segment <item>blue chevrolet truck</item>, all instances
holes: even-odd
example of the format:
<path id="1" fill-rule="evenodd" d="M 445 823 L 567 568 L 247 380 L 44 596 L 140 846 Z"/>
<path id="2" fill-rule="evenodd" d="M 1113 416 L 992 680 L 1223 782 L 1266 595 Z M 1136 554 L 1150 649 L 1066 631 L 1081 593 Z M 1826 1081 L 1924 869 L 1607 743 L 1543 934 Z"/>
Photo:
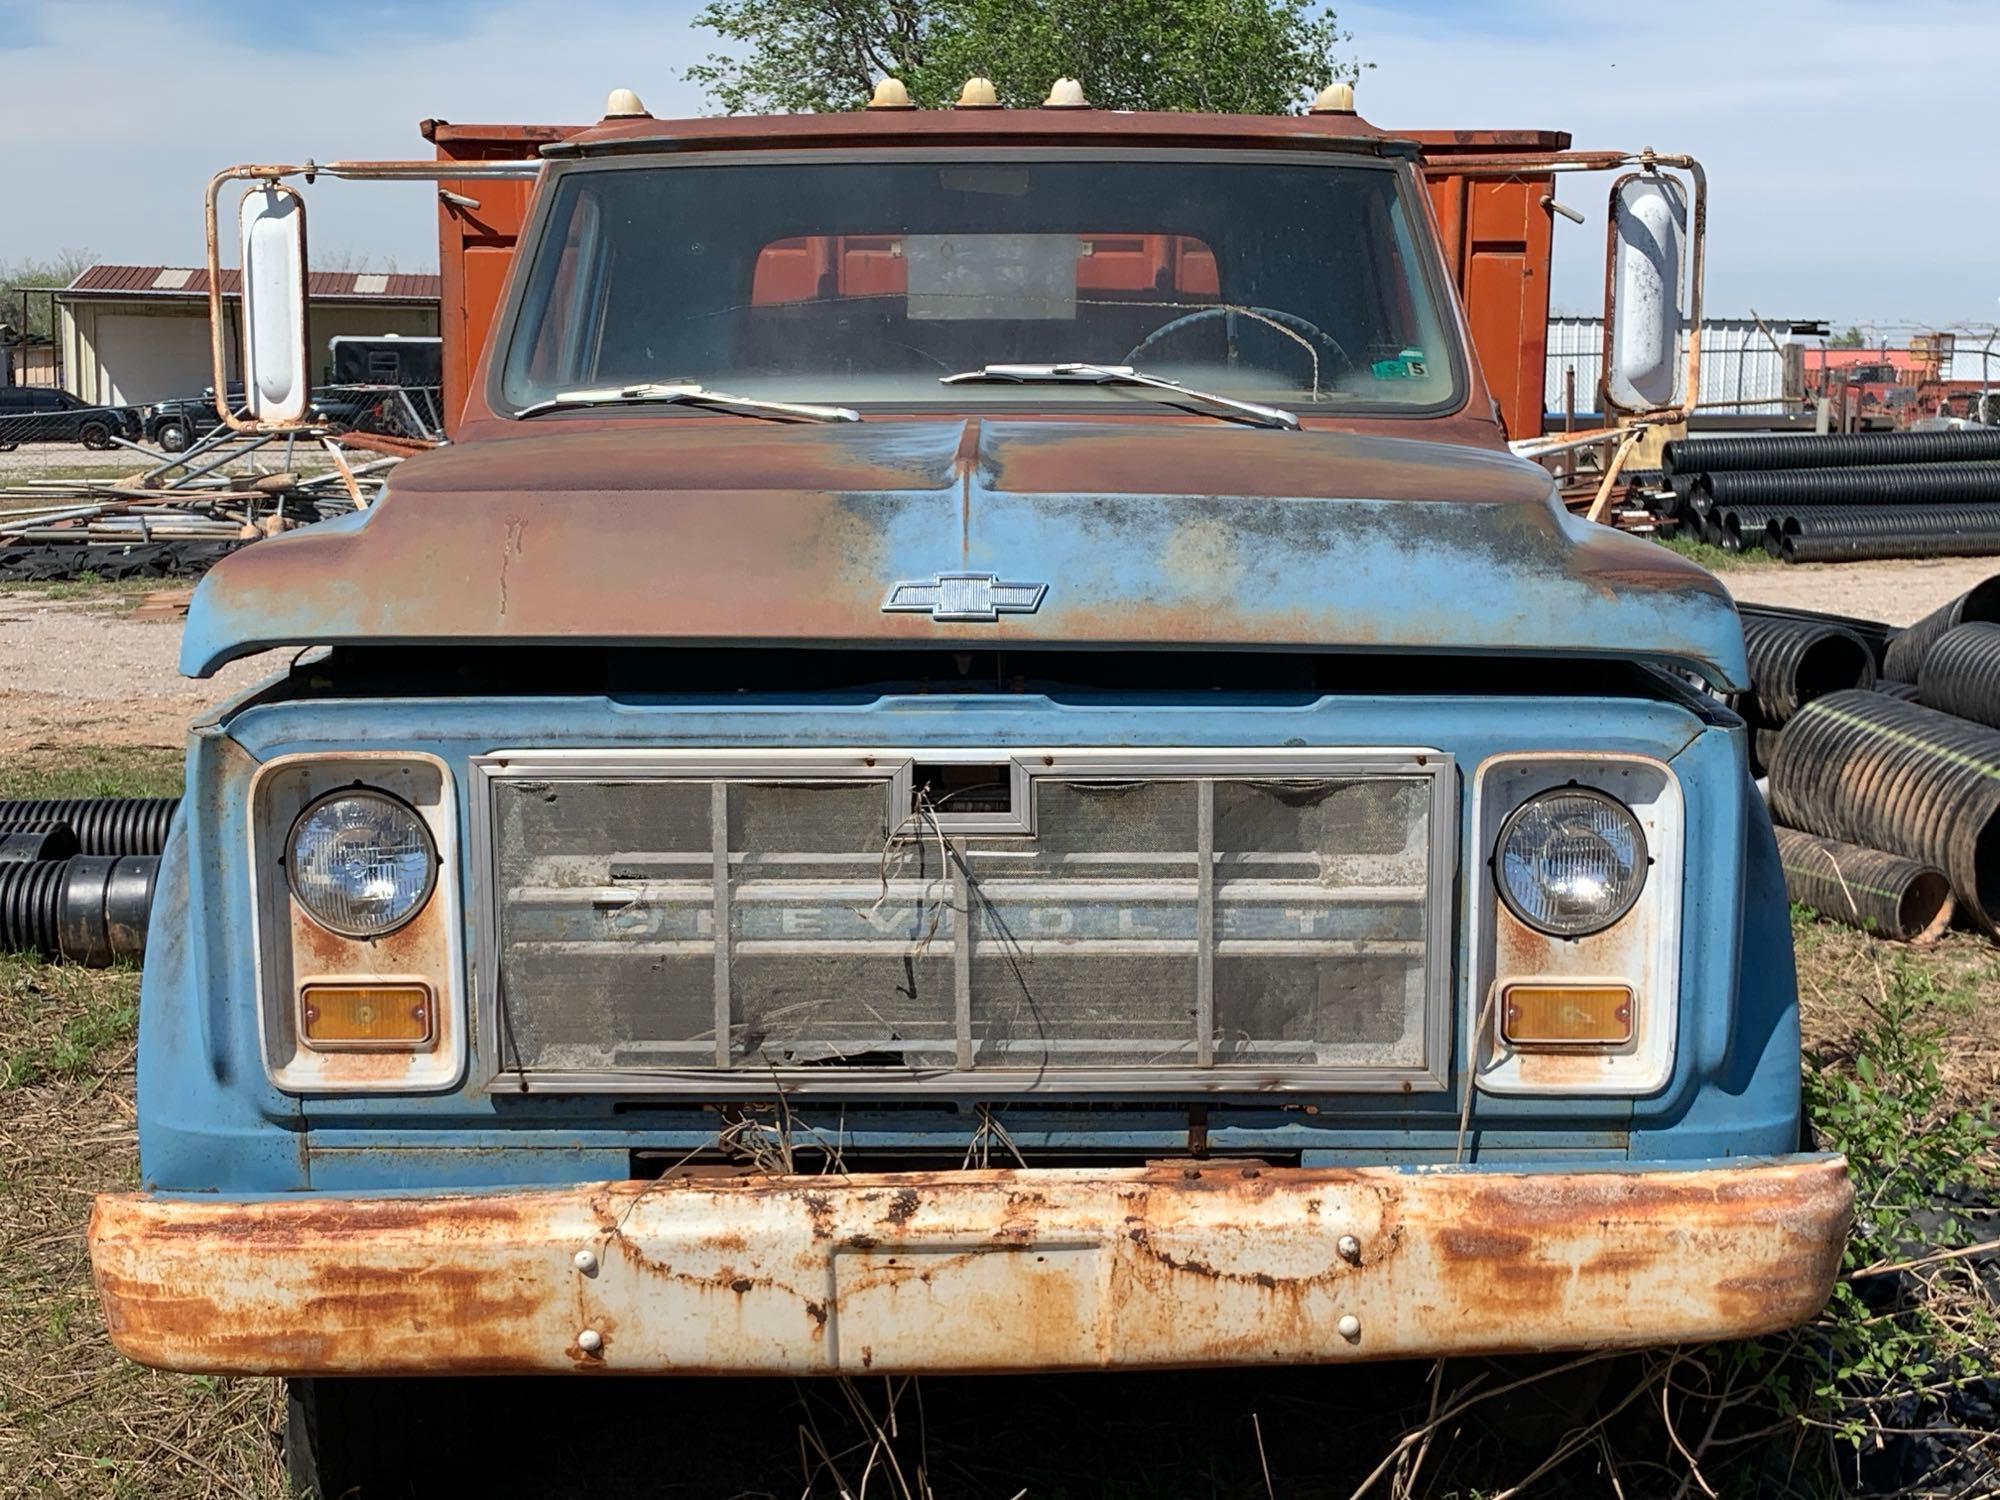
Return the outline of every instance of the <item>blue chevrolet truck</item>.
<path id="1" fill-rule="evenodd" d="M 423 1412 L 365 1398 L 397 1376 L 987 1372 L 1304 1363 L 1728 1340 L 1805 1322 L 1828 1296 L 1852 1202 L 1842 1159 L 1801 1152 L 1798 1016 L 1785 891 L 1729 694 L 1748 686 L 1738 616 L 1714 579 L 1664 548 L 1570 516 L 1544 470 L 1509 453 L 1410 144 L 1334 105 L 1297 118 L 974 110 L 660 122 L 623 95 L 608 118 L 507 167 L 534 184 L 522 239 L 453 444 L 398 468 L 380 504 L 234 554 L 200 586 L 184 634 L 186 673 L 287 647 L 288 669 L 198 722 L 152 918 L 137 1061 L 143 1189 L 98 1199 L 89 1239 L 116 1347 L 163 1369 L 289 1378 L 295 1471 L 330 1494 L 361 1486 Z M 241 168 L 251 217 L 298 215 L 280 179 L 336 168 Z M 285 422 L 277 326 L 249 380 Z"/>

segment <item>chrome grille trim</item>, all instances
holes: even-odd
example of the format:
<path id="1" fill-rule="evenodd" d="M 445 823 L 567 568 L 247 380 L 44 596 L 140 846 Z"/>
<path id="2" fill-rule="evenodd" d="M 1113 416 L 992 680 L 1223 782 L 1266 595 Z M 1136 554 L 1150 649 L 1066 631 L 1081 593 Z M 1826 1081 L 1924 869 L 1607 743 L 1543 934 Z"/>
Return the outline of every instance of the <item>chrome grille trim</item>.
<path id="1" fill-rule="evenodd" d="M 473 758 L 470 814 L 477 920 L 473 980 L 478 1079 L 495 1091 L 745 1098 L 927 1094 L 995 1098 L 1019 1095 L 1357 1093 L 1440 1091 L 1448 1086 L 1453 1012 L 1459 786 L 1452 756 L 1426 747 L 1162 749 L 864 747 L 821 750 L 699 750 L 617 749 L 504 751 Z M 906 807 L 913 763 L 1012 764 L 1025 782 L 1078 780 L 1195 781 L 1195 848 L 1154 862 L 1192 864 L 1200 938 L 1090 939 L 1093 951 L 1174 952 L 1194 958 L 1194 1049 L 1169 1063 L 1070 1064 L 1060 1055 L 1108 1050 L 1108 1042 L 1042 1037 L 1036 1066 L 975 1061 L 972 972 L 982 929 L 964 873 L 967 844 L 993 841 L 975 830 L 940 830 L 948 874 L 928 886 L 950 917 L 932 950 L 950 955 L 954 1066 L 772 1067 L 731 1057 L 733 958 L 786 953 L 783 939 L 741 937 L 636 943 L 622 951 L 713 956 L 714 1063 L 519 1068 L 509 1047 L 500 991 L 502 895 L 495 799 L 503 782 L 711 782 L 706 854 L 657 856 L 661 881 L 696 890 L 723 935 L 760 896 L 740 875 L 746 863 L 783 861 L 785 854 L 765 851 L 731 869 L 728 783 L 875 781 Z M 1250 880 L 1217 890 L 1216 780 L 1370 778 L 1421 780 L 1429 832 L 1422 885 L 1355 885 L 1313 893 L 1330 910 L 1348 902 L 1422 904 L 1422 940 L 1222 937 L 1229 905 L 1258 897 Z M 1424 957 L 1420 1058 L 1414 1065 L 1249 1063 L 1218 1059 L 1215 1042 L 1216 962 L 1245 955 Z M 1005 950 L 1027 956 L 1062 951 L 1062 939 L 1008 937 Z M 976 881 L 981 900 L 1023 895 L 1004 874 Z M 872 855 L 852 878 L 876 895 Z M 858 857 L 815 855 L 816 862 L 863 864 Z M 820 956 L 836 950 L 822 937 L 805 946 Z M 862 940 L 851 947 L 880 956 L 881 944 Z M 794 880 L 783 887 L 795 897 L 809 885 Z M 1255 853 L 1232 856 L 1241 865 L 1259 862 Z"/>

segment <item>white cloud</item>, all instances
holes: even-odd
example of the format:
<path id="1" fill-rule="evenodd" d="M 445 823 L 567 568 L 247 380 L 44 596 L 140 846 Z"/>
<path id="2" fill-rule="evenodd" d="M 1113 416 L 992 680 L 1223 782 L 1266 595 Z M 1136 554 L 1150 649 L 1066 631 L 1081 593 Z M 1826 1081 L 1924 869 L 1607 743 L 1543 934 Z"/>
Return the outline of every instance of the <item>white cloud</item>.
<path id="1" fill-rule="evenodd" d="M 1968 0 L 1890 7 L 1808 0 L 1610 9 L 1576 0 L 1537 0 L 1524 6 L 1337 4 L 1358 53 L 1379 65 L 1361 83 L 1362 113 L 1385 127 L 1533 126 L 1571 130 L 1578 145 L 1687 149 L 1705 161 L 1711 181 L 1709 303 L 1718 312 L 1935 323 L 2000 316 L 2000 201 L 1987 160 L 2000 49 L 2000 12 Z M 698 0 L 646 6 L 603 0 L 485 0 L 450 15 L 450 0 L 434 0 L 410 26 L 386 3 L 338 28 L 316 23 L 288 34 L 268 6 L 254 36 L 231 30 L 226 7 L 208 13 L 114 0 L 34 11 L 45 45 L 6 51 L 0 99 L 0 259 L 86 245 L 108 259 L 189 263 L 201 255 L 200 192 L 214 168 L 242 160 L 427 155 L 417 120 L 570 122 L 594 117 L 611 86 L 633 86 L 662 117 L 700 108 L 678 72 L 712 45 L 688 24 Z M 429 188 L 321 183 L 314 196 L 314 244 L 416 269 L 436 260 Z M 1591 227 L 1559 226 L 1558 302 L 1592 310 L 1600 297 L 1602 184 L 1590 185 Z"/>

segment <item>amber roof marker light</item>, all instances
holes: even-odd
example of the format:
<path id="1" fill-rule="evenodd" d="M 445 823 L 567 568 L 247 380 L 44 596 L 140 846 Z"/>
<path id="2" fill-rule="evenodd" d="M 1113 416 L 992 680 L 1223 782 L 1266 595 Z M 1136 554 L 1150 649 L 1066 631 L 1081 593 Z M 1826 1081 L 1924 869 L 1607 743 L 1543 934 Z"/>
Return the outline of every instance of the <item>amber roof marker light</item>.
<path id="1" fill-rule="evenodd" d="M 1074 78 L 1059 77 L 1052 85 L 1048 95 L 1040 107 L 1047 109 L 1089 109 L 1093 107 L 1085 95 L 1082 84 Z"/>
<path id="2" fill-rule="evenodd" d="M 1002 108 L 995 85 L 987 77 L 975 75 L 966 80 L 952 108 L 962 110 L 992 110 Z"/>
<path id="3" fill-rule="evenodd" d="M 1355 115 L 1355 98 L 1353 85 L 1348 83 L 1334 83 L 1319 91 L 1308 111 L 1314 115 Z"/>
<path id="4" fill-rule="evenodd" d="M 652 118 L 650 113 L 634 90 L 617 88 L 611 91 L 606 102 L 604 118 L 612 119 Z"/>
<path id="5" fill-rule="evenodd" d="M 908 111 L 916 108 L 910 97 L 906 86 L 899 78 L 885 77 L 876 84 L 871 97 L 865 108 L 870 111 Z"/>

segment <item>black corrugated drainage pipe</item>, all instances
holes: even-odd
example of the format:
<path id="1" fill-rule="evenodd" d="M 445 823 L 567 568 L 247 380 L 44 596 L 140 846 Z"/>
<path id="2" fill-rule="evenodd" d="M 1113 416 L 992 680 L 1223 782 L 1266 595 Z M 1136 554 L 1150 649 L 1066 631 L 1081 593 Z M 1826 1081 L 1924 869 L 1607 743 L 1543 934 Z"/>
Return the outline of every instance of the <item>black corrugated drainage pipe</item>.
<path id="1" fill-rule="evenodd" d="M 1784 726 L 1808 701 L 1842 689 L 1871 687 L 1876 677 L 1875 661 L 1865 641 L 1841 627 L 1818 622 L 1746 614 L 1741 620 L 1749 662 L 1757 717 L 1768 726 Z"/>
<path id="2" fill-rule="evenodd" d="M 50 958 L 57 954 L 58 916 L 67 861 L 34 861 L 0 864 L 0 952 L 34 952 Z"/>
<path id="3" fill-rule="evenodd" d="M 1790 514 L 1790 508 L 1779 506 L 1730 505 L 1716 507 L 1708 517 L 1718 533 L 1717 544 L 1732 552 L 1763 549 L 1764 538 L 1774 523 L 1781 521 Z"/>
<path id="4" fill-rule="evenodd" d="M 143 955 L 159 860 L 152 856 L 80 856 L 62 860 L 0 864 L 0 951 L 27 951 L 95 967 Z"/>
<path id="5" fill-rule="evenodd" d="M 1678 440 L 1663 446 L 1662 472 L 1669 476 L 1704 472 L 2000 460 L 2000 431 L 1950 431 L 1838 434 L 1819 436 L 1748 436 Z"/>
<path id="6" fill-rule="evenodd" d="M 1734 504 L 1785 504 L 1799 506 L 1862 505 L 1925 505 L 2000 502 L 2000 463 L 1901 465 L 1866 468 L 1805 469 L 1704 474 L 1700 485 L 1716 507 Z"/>
<path id="7" fill-rule="evenodd" d="M 1918 703 L 1922 702 L 1920 693 L 1916 684 L 1890 680 L 1878 680 L 1874 685 L 1872 690 L 1880 694 L 1907 702 Z"/>
<path id="8" fill-rule="evenodd" d="M 1942 871 L 1921 862 L 1779 826 L 1775 831 L 1789 899 L 1812 908 L 1824 916 L 1887 938 L 1921 944 L 1930 942 L 1948 929 L 1955 907 L 1950 883 Z"/>
<path id="9" fill-rule="evenodd" d="M 169 825 L 180 798 L 97 798 L 0 800 L 0 828 L 67 821 L 75 831 L 81 852 L 87 855 L 158 855 L 164 851 Z"/>
<path id="10" fill-rule="evenodd" d="M 1961 624 L 1980 621 L 2000 623 L 2000 574 L 1977 585 L 1899 633 L 1888 645 L 1882 661 L 1882 676 L 1905 682 L 1918 682 L 1921 665 L 1931 645 L 1947 631 Z"/>
<path id="11" fill-rule="evenodd" d="M 1800 508 L 1764 537 L 1765 549 L 1789 563 L 1869 559 L 2000 555 L 2000 502 L 1992 505 L 1950 505 L 1931 507 L 1854 507 Z"/>
<path id="12" fill-rule="evenodd" d="M 1926 654 L 1919 670 L 1918 690 L 1922 703 L 1939 711 L 1991 726 L 2000 726 L 2000 624 L 1978 622 L 1960 625 L 1939 636 Z"/>
<path id="13" fill-rule="evenodd" d="M 1961 907 L 1989 934 L 2000 932 L 2000 762 L 2000 732 L 1871 691 L 1841 691 L 1808 703 L 1786 726 L 1770 769 L 1770 800 L 1774 820 L 1787 826 L 1935 865 L 1946 873 Z"/>
<path id="14" fill-rule="evenodd" d="M 67 823 L 56 822 L 43 824 L 38 827 L 8 828 L 0 824 L 0 863 L 11 863 L 67 859 L 79 853 L 75 834 Z"/>
<path id="15" fill-rule="evenodd" d="M 1878 674 L 1882 671 L 1888 642 L 1900 632 L 1896 629 L 1881 622 L 1829 612 L 1745 601 L 1738 601 L 1739 612 L 1743 617 L 1756 616 L 1796 619 L 1841 626 L 1867 642 L 1876 662 Z"/>
<path id="16" fill-rule="evenodd" d="M 1775 757 L 1777 746 L 1783 731 L 1779 729 L 1756 725 L 1751 728 L 1750 751 L 1750 773 L 1753 779 L 1762 779 L 1768 776 L 1770 764 Z"/>

